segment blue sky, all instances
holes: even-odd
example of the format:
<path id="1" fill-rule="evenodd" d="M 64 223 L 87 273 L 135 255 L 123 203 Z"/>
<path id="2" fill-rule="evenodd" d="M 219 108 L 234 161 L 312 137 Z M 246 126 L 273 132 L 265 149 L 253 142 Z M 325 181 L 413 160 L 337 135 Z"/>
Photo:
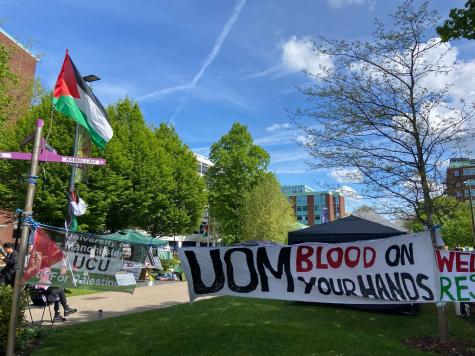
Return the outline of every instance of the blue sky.
<path id="1" fill-rule="evenodd" d="M 319 36 L 350 40 L 370 40 L 375 16 L 385 21 L 400 1 L 390 0 L 306 0 L 294 1 L 272 0 L 180 0 L 131 2 L 118 0 L 86 1 L 8 1 L 0 0 L 2 27 L 21 42 L 32 43 L 32 52 L 42 56 L 37 68 L 37 76 L 46 87 L 51 88 L 54 84 L 64 56 L 65 49 L 69 48 L 72 59 L 83 75 L 94 73 L 103 79 L 94 85 L 94 91 L 105 105 L 127 95 L 138 101 L 149 124 L 156 125 L 162 121 L 173 122 L 182 139 L 195 151 L 206 155 L 210 145 L 229 130 L 233 122 L 239 121 L 247 125 L 255 140 L 272 155 L 271 169 L 276 172 L 282 184 L 304 184 L 323 190 L 326 184 L 345 184 L 335 172 L 327 171 L 320 172 L 310 171 L 305 164 L 306 154 L 296 143 L 301 137 L 299 132 L 288 128 L 288 117 L 286 111 L 309 105 L 295 87 L 309 83 L 309 79 L 301 72 L 315 64 L 306 41 Z M 458 60 L 471 61 L 475 58 L 475 42 L 457 41 Z M 465 1 L 442 1 L 430 1 L 431 7 L 437 9 L 445 17 L 451 7 L 462 7 Z"/>

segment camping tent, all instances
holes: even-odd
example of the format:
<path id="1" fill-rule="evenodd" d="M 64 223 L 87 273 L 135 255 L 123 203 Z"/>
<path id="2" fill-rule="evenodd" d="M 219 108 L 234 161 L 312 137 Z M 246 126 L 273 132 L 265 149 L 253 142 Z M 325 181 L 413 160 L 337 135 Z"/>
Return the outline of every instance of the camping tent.
<path id="1" fill-rule="evenodd" d="M 321 242 L 325 243 L 340 242 L 350 242 L 360 240 L 370 240 L 405 234 L 409 230 L 394 224 L 383 218 L 371 213 L 364 213 L 366 214 L 351 215 L 341 219 L 326 223 L 309 227 L 305 229 L 294 231 L 288 233 L 288 241 L 290 245 L 295 244 L 309 242 Z"/>
<path id="2" fill-rule="evenodd" d="M 145 245 L 153 247 L 168 246 L 168 241 L 161 240 L 157 238 L 143 234 L 135 230 L 129 229 L 125 230 L 121 230 L 114 233 L 100 236 L 106 239 L 122 242 L 134 244 Z"/>

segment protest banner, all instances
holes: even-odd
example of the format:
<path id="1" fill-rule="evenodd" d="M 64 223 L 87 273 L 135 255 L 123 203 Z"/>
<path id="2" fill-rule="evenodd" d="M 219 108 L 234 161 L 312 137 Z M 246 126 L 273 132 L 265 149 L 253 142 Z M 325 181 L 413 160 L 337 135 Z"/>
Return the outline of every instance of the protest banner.
<path id="1" fill-rule="evenodd" d="M 440 278 L 440 298 L 442 301 L 463 302 L 475 302 L 475 252 L 450 251 L 436 250 L 435 252 Z"/>
<path id="2" fill-rule="evenodd" d="M 314 243 L 286 246 L 239 246 L 216 248 L 189 248 L 179 249 L 178 253 L 187 278 L 190 298 L 192 300 L 204 295 L 227 295 L 314 302 L 354 304 L 389 304 L 434 302 L 439 296 L 439 285 L 431 240 L 428 232 L 418 234 L 406 235 L 376 240 L 329 244 Z"/>
<path id="3" fill-rule="evenodd" d="M 23 279 L 25 283 L 32 285 L 52 285 L 67 288 L 78 288 L 96 290 L 109 290 L 133 293 L 147 254 L 147 246 L 116 241 L 104 238 L 100 236 L 67 231 L 42 228 L 36 228 L 32 248 Z"/>

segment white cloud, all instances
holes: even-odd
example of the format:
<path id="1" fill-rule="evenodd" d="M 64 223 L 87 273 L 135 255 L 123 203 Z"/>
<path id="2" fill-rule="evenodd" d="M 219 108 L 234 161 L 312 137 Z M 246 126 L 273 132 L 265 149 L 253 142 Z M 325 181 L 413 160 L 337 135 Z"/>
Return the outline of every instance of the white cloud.
<path id="1" fill-rule="evenodd" d="M 284 44 L 282 48 L 282 61 L 285 68 L 290 71 L 293 72 L 303 71 L 313 75 L 324 75 L 323 68 L 327 68 L 331 69 L 333 67 L 331 59 L 328 55 L 323 55 L 313 50 L 313 44 L 310 38 L 305 38 L 299 39 L 295 36 L 294 36 Z"/>
<path id="2" fill-rule="evenodd" d="M 335 179 L 338 183 L 359 183 L 362 181 L 362 177 L 360 172 L 355 168 L 351 168 L 347 169 L 335 169 L 331 170 L 328 174 L 331 178 Z"/>
<path id="3" fill-rule="evenodd" d="M 362 197 L 355 189 L 350 186 L 346 185 L 342 185 L 342 186 L 335 190 L 342 193 L 345 197 L 350 199 L 361 200 L 362 198 Z"/>
<path id="4" fill-rule="evenodd" d="M 328 5 L 333 9 L 337 9 L 350 6 L 358 6 L 366 4 L 368 5 L 370 10 L 373 10 L 375 5 L 374 0 L 327 0 Z"/>
<path id="5" fill-rule="evenodd" d="M 360 5 L 364 3 L 366 1 L 362 0 L 327 0 L 327 4 L 328 3 L 330 7 L 335 8 L 339 8 L 348 6 L 353 5 Z"/>
<path id="6" fill-rule="evenodd" d="M 455 69 L 445 74 L 435 73 L 431 73 L 423 78 L 420 83 L 424 87 L 437 90 L 442 89 L 448 85 L 452 85 L 449 91 L 449 93 L 456 102 L 462 99 L 469 101 L 475 101 L 475 87 L 471 79 L 475 78 L 475 60 L 459 60 L 459 50 L 449 43 L 439 46 L 427 52 L 423 60 L 423 64 L 435 64 L 448 67 L 453 67 Z M 433 38 L 427 42 L 426 46 L 440 40 L 439 38 Z"/>
<path id="7" fill-rule="evenodd" d="M 248 80 L 260 78 L 278 74 L 282 72 L 282 66 L 283 65 L 280 64 L 276 65 L 261 71 L 249 74 L 243 77 L 242 80 Z"/>
<path id="8" fill-rule="evenodd" d="M 300 135 L 295 138 L 295 142 L 301 145 L 306 146 L 312 145 L 313 141 L 314 143 L 314 139 L 312 136 L 308 135 Z"/>
<path id="9" fill-rule="evenodd" d="M 153 98 L 158 99 L 172 93 L 182 91 L 186 91 L 194 88 L 198 83 L 208 67 L 215 59 L 219 53 L 225 40 L 238 18 L 247 0 L 238 0 L 238 1 L 234 8 L 232 13 L 215 42 L 212 50 L 206 57 L 199 70 L 189 83 L 179 85 L 163 89 L 146 94 L 137 98 L 137 100 L 144 100 Z"/>
<path id="10" fill-rule="evenodd" d="M 291 128 L 291 124 L 289 123 L 284 123 L 282 124 L 276 123 L 269 126 L 266 129 L 267 132 L 272 132 L 279 131 L 285 129 L 289 129 Z"/>
<path id="11" fill-rule="evenodd" d="M 293 131 L 289 130 L 288 131 L 278 132 L 277 133 L 266 136 L 264 136 L 254 140 L 255 143 L 259 145 L 268 146 L 276 145 L 287 144 L 293 143 L 292 138 L 292 132 Z"/>
<path id="12" fill-rule="evenodd" d="M 309 159 L 310 157 L 307 152 L 303 151 L 300 151 L 294 148 L 292 149 L 287 151 L 277 152 L 270 152 L 271 159 L 271 163 L 274 164 L 288 162 L 300 161 L 304 161 L 305 159 Z"/>

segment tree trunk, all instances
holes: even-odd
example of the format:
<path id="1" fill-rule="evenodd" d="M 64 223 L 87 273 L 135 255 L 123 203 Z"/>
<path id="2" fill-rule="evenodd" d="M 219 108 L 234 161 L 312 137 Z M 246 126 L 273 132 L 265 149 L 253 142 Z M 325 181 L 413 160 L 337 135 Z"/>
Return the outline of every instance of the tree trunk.
<path id="1" fill-rule="evenodd" d="M 441 306 L 437 306 L 438 318 L 438 334 L 440 343 L 447 343 L 449 338 L 449 329 L 447 312 L 445 308 L 445 305 Z"/>
<path id="2" fill-rule="evenodd" d="M 445 308 L 445 303 L 441 302 L 444 305 L 437 305 L 438 325 L 438 334 L 440 343 L 447 343 L 449 339 L 449 328 L 447 312 Z M 435 232 L 432 227 L 430 231 L 433 245 L 434 249 L 440 248 L 436 244 Z M 432 223 L 432 219 L 431 220 Z"/>

